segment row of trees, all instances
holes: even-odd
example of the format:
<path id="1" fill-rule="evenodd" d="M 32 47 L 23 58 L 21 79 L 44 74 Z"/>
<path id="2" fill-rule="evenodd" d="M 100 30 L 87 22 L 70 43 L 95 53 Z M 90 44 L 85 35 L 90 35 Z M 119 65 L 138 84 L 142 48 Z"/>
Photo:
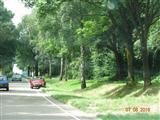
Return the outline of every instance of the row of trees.
<path id="1" fill-rule="evenodd" d="M 17 54 L 17 60 L 22 67 L 26 66 L 29 71 L 34 70 L 36 75 L 40 74 L 44 74 L 48 71 L 49 76 L 60 74 L 60 80 L 64 79 L 81 77 L 81 89 L 86 88 L 86 81 L 84 80 L 94 77 L 101 77 L 110 75 L 114 75 L 115 79 L 128 78 L 127 83 L 129 85 L 134 85 L 136 82 L 134 76 L 138 74 L 137 72 L 143 71 L 144 87 L 145 89 L 151 85 L 151 76 L 159 72 L 158 64 L 159 50 L 159 32 L 160 0 L 40 0 L 21 0 L 34 9 L 31 15 L 24 17 L 22 22 L 18 27 L 20 37 L 19 38 L 20 45 Z"/>
<path id="2" fill-rule="evenodd" d="M 14 25 L 11 20 L 13 16 L 13 14 L 5 8 L 3 2 L 0 0 L 0 72 L 8 74 L 11 73 L 12 69 L 12 64 L 15 56 L 16 50 L 16 41 L 18 33 L 17 34 L 16 29 Z"/>

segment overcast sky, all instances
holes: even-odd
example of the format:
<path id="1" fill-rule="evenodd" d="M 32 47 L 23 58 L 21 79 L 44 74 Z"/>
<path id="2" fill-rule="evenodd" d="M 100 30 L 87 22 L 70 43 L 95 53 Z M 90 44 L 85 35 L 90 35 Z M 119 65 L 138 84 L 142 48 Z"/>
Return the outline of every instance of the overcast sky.
<path id="1" fill-rule="evenodd" d="M 22 17 L 27 14 L 30 14 L 31 13 L 31 9 L 25 7 L 23 3 L 22 4 L 21 0 L 3 0 L 4 2 L 4 4 L 7 9 L 12 11 L 15 15 L 13 19 L 14 24 L 16 25 L 21 22 Z"/>

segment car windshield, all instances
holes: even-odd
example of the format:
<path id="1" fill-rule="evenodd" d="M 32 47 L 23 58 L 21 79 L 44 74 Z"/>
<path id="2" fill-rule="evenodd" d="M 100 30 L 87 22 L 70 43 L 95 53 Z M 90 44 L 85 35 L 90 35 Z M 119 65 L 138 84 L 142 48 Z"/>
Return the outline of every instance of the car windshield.
<path id="1" fill-rule="evenodd" d="M 4 76 L 0 76 L 0 81 L 5 81 L 6 79 L 6 77 Z"/>
<path id="2" fill-rule="evenodd" d="M 22 75 L 13 75 L 13 77 L 18 78 L 22 77 L 20 76 Z"/>
<path id="3" fill-rule="evenodd" d="M 43 78 L 41 77 L 36 77 L 32 78 L 32 80 L 43 80 Z"/>
<path id="4" fill-rule="evenodd" d="M 35 79 L 31 79 L 35 81 L 37 80 L 37 81 L 42 79 L 37 78 L 33 78 Z"/>

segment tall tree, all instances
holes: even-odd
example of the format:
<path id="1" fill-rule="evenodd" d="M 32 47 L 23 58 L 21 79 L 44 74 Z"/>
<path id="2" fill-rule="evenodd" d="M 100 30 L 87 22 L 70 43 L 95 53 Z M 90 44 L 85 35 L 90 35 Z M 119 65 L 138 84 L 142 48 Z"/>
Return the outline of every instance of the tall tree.
<path id="1" fill-rule="evenodd" d="M 13 17 L 13 14 L 5 8 L 3 2 L 0 0 L 0 65 L 1 69 L 8 65 L 10 65 L 11 67 L 13 60 L 14 62 L 14 59 L 16 48 L 17 32 L 15 27 L 12 21 L 11 21 Z"/>
<path id="2" fill-rule="evenodd" d="M 33 14 L 29 16 L 25 16 L 22 21 L 21 24 L 20 23 L 18 27 L 19 33 L 19 45 L 17 53 L 17 62 L 19 62 L 21 66 L 23 66 L 31 69 L 32 67 L 32 72 L 34 72 L 34 75 L 38 76 L 38 52 L 39 52 L 35 44 L 36 44 L 36 42 L 38 38 L 38 31 L 37 22 L 35 18 L 34 13 Z"/>
<path id="3" fill-rule="evenodd" d="M 141 46 L 141 50 L 143 65 L 143 71 L 144 85 L 144 89 L 151 85 L 151 81 L 149 67 L 148 58 L 148 54 L 147 45 L 148 35 L 151 25 L 157 21 L 159 19 L 160 15 L 160 1 L 158 0 L 131 0 L 127 1 L 127 0 L 122 3 L 122 4 L 126 9 L 127 7 L 128 13 L 131 17 L 132 22 L 135 26 L 136 27 L 139 34 Z"/>
<path id="4" fill-rule="evenodd" d="M 125 47 L 126 51 L 127 62 L 128 68 L 128 79 L 127 84 L 132 85 L 134 85 L 134 66 L 133 68 L 134 62 L 134 54 L 133 47 L 134 43 L 132 33 L 133 35 L 134 25 L 133 26 L 132 22 L 130 18 L 130 15 L 126 13 L 127 9 L 127 8 L 122 5 L 118 0 L 116 1 L 112 0 L 108 0 L 107 2 L 107 6 L 109 9 L 108 13 L 112 21 L 112 24 L 117 27 L 117 30 L 120 31 L 121 36 L 124 40 Z"/>

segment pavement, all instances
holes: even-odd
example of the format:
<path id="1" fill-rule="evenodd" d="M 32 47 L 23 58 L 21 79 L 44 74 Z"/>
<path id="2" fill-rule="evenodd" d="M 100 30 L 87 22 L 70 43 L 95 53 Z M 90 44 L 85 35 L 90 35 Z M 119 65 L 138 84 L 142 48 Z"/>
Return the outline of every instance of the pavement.
<path id="1" fill-rule="evenodd" d="M 30 89 L 28 82 L 26 80 L 22 82 L 11 82 L 10 85 L 10 91 L 0 90 L 0 120 L 97 120 L 97 118 L 93 115 L 87 114 L 71 106 L 67 105 L 64 104 L 57 101 L 41 91 L 40 89 Z"/>

